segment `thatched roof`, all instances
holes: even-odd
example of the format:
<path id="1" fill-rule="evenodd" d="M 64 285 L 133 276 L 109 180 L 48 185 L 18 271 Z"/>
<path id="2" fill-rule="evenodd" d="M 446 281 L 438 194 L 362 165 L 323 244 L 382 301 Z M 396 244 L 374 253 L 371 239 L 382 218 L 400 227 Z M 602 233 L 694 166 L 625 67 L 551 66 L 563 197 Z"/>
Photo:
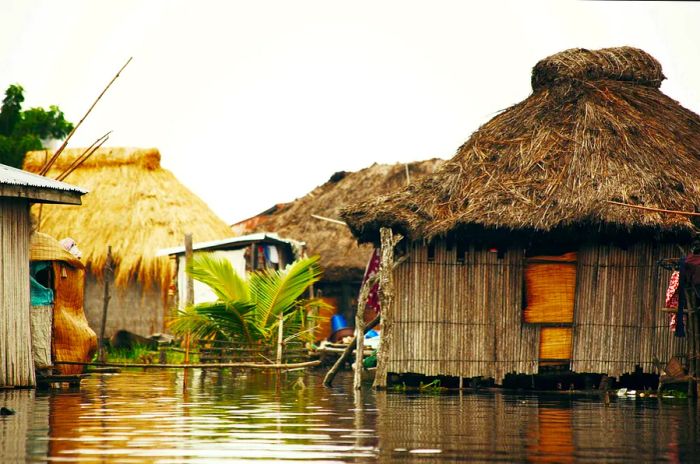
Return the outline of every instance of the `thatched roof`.
<path id="1" fill-rule="evenodd" d="M 117 285 L 125 286 L 132 278 L 148 286 L 154 283 L 169 284 L 171 272 L 167 257 L 155 257 L 158 249 L 177 245 L 182 242 L 184 233 L 191 232 L 195 241 L 220 239 L 232 235 L 228 226 L 208 208 L 206 204 L 178 181 L 171 172 L 161 168 L 159 151 L 155 149 L 116 148 L 102 148 L 67 177 L 66 181 L 88 189 L 90 193 L 84 196 L 82 206 L 48 206 L 34 209 L 34 214 L 40 217 L 39 230 L 58 238 L 69 237 L 74 239 L 83 254 L 82 260 L 93 274 L 101 275 L 106 259 L 107 246 L 111 244 L 113 257 L 116 263 L 115 278 Z M 54 178 L 68 167 L 84 150 L 70 149 L 63 152 L 46 177 Z M 23 167 L 29 171 L 37 173 L 50 153 L 38 151 L 28 153 Z"/>
<path id="2" fill-rule="evenodd" d="M 441 236 L 463 229 L 473 231 L 518 231 L 538 234 L 548 231 L 584 230 L 613 231 L 625 234 L 645 231 L 656 234 L 689 236 L 694 229 L 690 220 L 685 216 L 647 212 L 608 204 L 607 200 L 672 210 L 700 211 L 700 117 L 658 90 L 663 77 L 660 64 L 643 50 L 627 47 L 596 50 L 572 49 L 545 58 L 534 66 L 532 77 L 533 93 L 526 99 L 502 112 L 478 129 L 449 162 L 444 163 L 434 174 L 395 194 L 377 197 L 346 209 L 341 215 L 362 240 L 376 240 L 379 226 L 389 226 L 413 239 Z"/>
<path id="3" fill-rule="evenodd" d="M 312 218 L 312 214 L 334 219 L 338 219 L 341 208 L 365 198 L 370 195 L 377 195 L 395 191 L 407 184 L 406 164 L 374 164 L 369 167 L 356 172 L 336 172 L 327 182 L 300 198 L 290 203 L 278 205 L 255 217 L 243 222 L 241 226 L 233 225 L 234 230 L 238 233 L 269 231 L 306 242 L 308 255 L 320 255 L 325 281 L 360 280 L 372 250 L 372 246 L 358 244 L 346 226 Z M 409 176 L 411 183 L 432 172 L 443 160 L 432 159 L 424 161 L 408 163 Z"/>

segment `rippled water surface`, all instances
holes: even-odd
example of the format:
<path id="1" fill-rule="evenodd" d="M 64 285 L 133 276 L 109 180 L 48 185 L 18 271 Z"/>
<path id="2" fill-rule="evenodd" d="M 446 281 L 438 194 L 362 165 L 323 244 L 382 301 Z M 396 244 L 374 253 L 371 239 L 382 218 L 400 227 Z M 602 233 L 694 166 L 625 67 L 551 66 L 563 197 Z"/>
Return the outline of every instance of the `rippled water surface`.
<path id="1" fill-rule="evenodd" d="M 366 391 L 354 396 L 347 372 L 338 377 L 334 390 L 321 387 L 321 374 L 295 372 L 278 377 L 274 374 L 159 370 L 140 370 L 111 374 L 94 375 L 84 380 L 80 391 L 35 392 L 30 390 L 0 391 L 0 404 L 14 408 L 18 414 L 0 418 L 0 462 L 48 461 L 67 462 L 268 462 L 434 462 L 700 462 L 700 418 L 696 404 L 687 400 L 617 399 L 606 406 L 599 397 L 486 392 L 445 395 L 415 395 Z"/>

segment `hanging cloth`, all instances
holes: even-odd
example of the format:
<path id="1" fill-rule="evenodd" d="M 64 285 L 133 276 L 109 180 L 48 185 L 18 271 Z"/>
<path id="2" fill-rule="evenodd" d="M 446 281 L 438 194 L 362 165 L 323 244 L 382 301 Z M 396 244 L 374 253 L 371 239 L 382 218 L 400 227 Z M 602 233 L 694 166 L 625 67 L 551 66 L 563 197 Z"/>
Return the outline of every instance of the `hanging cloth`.
<path id="1" fill-rule="evenodd" d="M 380 311 L 379 288 L 379 284 L 377 281 L 371 288 L 369 292 L 366 304 L 365 314 L 371 314 L 372 320 Z M 380 248 L 375 248 L 371 257 L 367 265 L 363 279 L 363 283 L 371 279 L 378 273 L 380 265 Z"/>
<path id="2" fill-rule="evenodd" d="M 683 316 L 683 310 L 686 304 L 685 293 L 685 288 L 687 276 L 686 275 L 686 258 L 684 257 L 679 260 L 679 275 L 678 298 L 678 309 L 676 317 L 675 337 L 685 337 L 685 332 Z"/>

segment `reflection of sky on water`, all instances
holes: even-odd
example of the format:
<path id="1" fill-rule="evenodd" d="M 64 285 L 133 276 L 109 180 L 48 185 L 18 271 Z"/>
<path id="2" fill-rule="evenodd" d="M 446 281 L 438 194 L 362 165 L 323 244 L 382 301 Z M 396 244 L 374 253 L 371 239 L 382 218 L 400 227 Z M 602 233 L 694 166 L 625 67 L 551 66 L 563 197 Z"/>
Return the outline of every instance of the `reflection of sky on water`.
<path id="1" fill-rule="evenodd" d="M 597 397 L 577 397 L 484 392 L 442 396 L 375 393 L 367 390 L 354 397 L 349 374 L 338 378 L 335 390 L 323 389 L 320 374 L 291 373 L 278 378 L 271 373 L 244 374 L 147 370 L 89 377 L 79 392 L 57 391 L 46 393 L 24 390 L 0 391 L 0 404 L 17 409 L 17 415 L 0 418 L 0 462 L 26 461 L 107 462 L 328 462 L 410 461 L 415 462 L 493 461 L 514 462 L 567 462 L 590 461 L 687 462 L 700 458 L 700 421 L 696 404 L 683 400 L 670 401 L 614 399 L 608 407 Z M 304 379 L 305 389 L 291 388 L 300 374 Z"/>

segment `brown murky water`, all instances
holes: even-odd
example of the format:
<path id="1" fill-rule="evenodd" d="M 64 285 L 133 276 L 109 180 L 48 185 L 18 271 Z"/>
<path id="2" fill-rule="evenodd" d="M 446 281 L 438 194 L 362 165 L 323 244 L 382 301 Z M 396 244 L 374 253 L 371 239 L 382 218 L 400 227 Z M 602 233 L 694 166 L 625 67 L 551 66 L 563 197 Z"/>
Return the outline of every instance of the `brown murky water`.
<path id="1" fill-rule="evenodd" d="M 155 462 L 159 463 L 270 462 L 520 462 L 700 462 L 700 418 L 696 403 L 685 400 L 614 399 L 607 407 L 598 397 L 485 392 L 445 395 L 376 394 L 367 390 L 355 398 L 350 387 L 351 377 L 344 373 L 331 391 L 322 387 L 320 373 L 290 373 L 279 378 L 272 374 L 192 371 L 186 375 L 181 371 L 136 371 L 97 375 L 84 380 L 80 392 L 0 391 L 0 404 L 17 409 L 15 416 L 0 417 L 0 462 Z"/>

